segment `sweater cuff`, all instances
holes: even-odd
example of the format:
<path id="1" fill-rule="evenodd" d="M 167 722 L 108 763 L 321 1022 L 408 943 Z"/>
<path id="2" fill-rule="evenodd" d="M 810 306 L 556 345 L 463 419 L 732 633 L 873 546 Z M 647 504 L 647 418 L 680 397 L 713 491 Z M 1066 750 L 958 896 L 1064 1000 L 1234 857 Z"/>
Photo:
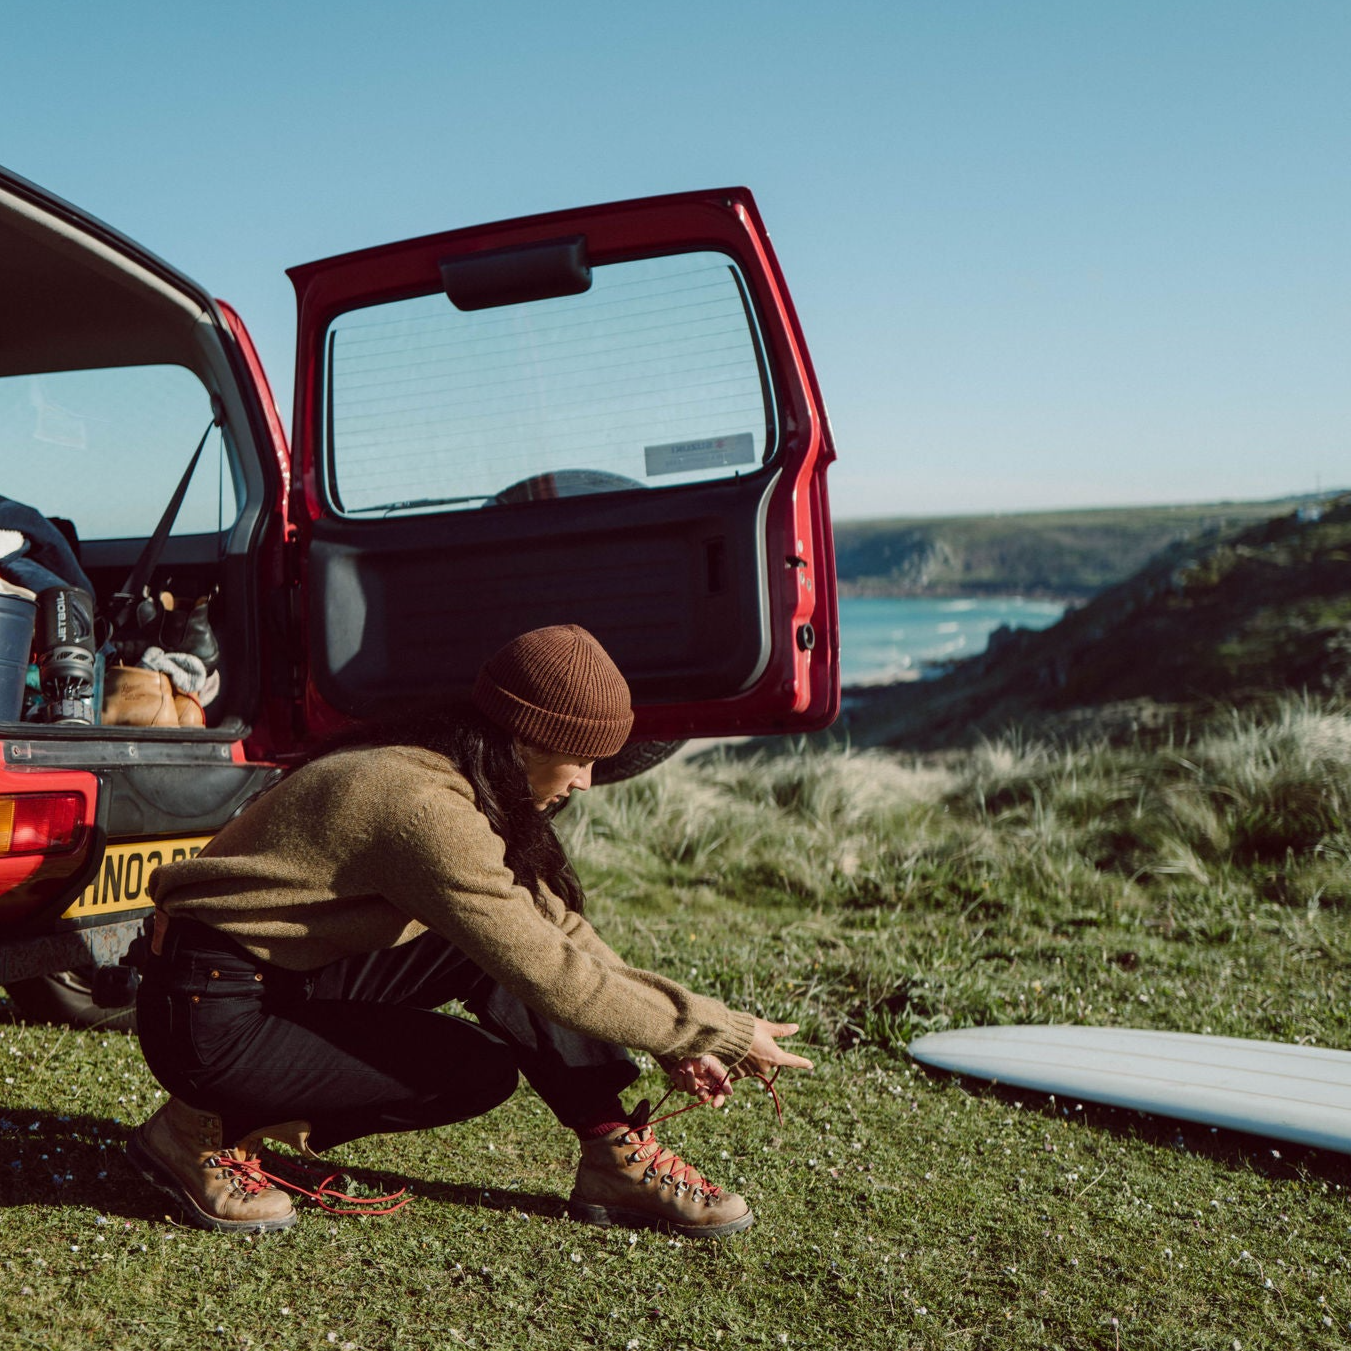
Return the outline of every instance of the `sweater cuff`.
<path id="1" fill-rule="evenodd" d="M 748 1053 L 754 1038 L 756 1016 L 748 1012 L 732 1010 L 730 1014 L 730 1024 L 729 1031 L 707 1050 L 721 1059 L 729 1070 L 735 1067 Z"/>

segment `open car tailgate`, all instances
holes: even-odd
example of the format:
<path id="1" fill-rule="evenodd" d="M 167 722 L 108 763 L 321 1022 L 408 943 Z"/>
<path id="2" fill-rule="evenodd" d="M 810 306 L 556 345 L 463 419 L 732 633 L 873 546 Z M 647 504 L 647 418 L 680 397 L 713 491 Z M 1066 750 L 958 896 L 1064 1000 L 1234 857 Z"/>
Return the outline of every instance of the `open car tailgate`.
<path id="1" fill-rule="evenodd" d="M 545 623 L 578 622 L 595 633 L 631 681 L 640 738 L 808 731 L 828 724 L 839 706 L 838 636 L 825 470 L 833 455 L 825 412 L 788 293 L 749 191 L 736 188 L 638 200 L 487 225 L 355 253 L 291 270 L 300 305 L 292 517 L 300 541 L 308 718 L 315 732 L 346 718 L 404 710 L 466 696 L 480 661 L 515 634 Z"/>

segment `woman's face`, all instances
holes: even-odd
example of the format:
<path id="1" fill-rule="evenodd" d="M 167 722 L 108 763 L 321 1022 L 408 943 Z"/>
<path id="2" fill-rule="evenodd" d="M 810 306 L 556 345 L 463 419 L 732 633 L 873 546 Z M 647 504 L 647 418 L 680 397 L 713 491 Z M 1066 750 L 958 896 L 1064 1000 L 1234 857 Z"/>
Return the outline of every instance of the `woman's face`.
<path id="1" fill-rule="evenodd" d="M 518 740 L 516 744 L 522 761 L 537 809 L 542 811 L 566 799 L 573 789 L 586 790 L 590 785 L 593 760 L 579 758 L 575 755 L 536 748 Z"/>

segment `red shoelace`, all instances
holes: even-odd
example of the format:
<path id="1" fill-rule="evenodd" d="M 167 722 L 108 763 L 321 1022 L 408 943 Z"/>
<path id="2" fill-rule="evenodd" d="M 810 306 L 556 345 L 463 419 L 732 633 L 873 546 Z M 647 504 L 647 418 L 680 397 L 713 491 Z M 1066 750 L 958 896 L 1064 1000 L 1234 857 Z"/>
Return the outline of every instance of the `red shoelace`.
<path id="1" fill-rule="evenodd" d="M 390 1194 L 374 1197 L 357 1197 L 337 1190 L 332 1184 L 345 1174 L 338 1170 L 324 1177 L 311 1189 L 263 1169 L 258 1158 L 239 1158 L 231 1151 L 217 1156 L 214 1162 L 233 1174 L 236 1185 L 246 1193 L 256 1194 L 271 1187 L 278 1187 L 309 1198 L 328 1213 L 346 1215 L 359 1214 L 380 1215 L 394 1213 L 410 1203 L 412 1198 L 405 1195 L 406 1187 Z M 331 1201 L 348 1203 L 344 1205 L 333 1205 Z"/>
<path id="2" fill-rule="evenodd" d="M 718 1087 L 711 1093 L 708 1099 L 696 1101 L 676 1109 L 662 1116 L 656 1117 L 646 1116 L 640 1124 L 646 1126 L 652 1126 L 671 1119 L 683 1113 L 709 1104 L 720 1093 L 731 1091 L 731 1075 L 730 1070 L 719 1083 Z M 781 1101 L 774 1086 L 782 1070 L 777 1068 L 771 1077 L 752 1072 L 741 1077 L 758 1079 L 770 1095 L 776 1111 L 777 1118 L 782 1124 L 783 1114 Z M 666 1101 L 677 1089 L 672 1085 L 651 1111 L 659 1111 Z"/>

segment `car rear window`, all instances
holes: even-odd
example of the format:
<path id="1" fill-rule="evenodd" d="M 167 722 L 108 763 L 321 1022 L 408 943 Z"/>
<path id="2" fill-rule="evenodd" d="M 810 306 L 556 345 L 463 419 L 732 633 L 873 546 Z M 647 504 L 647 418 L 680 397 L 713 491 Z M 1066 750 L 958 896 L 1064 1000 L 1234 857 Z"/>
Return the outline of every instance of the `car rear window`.
<path id="1" fill-rule="evenodd" d="M 151 534 L 213 415 L 208 391 L 192 372 L 176 364 L 65 371 L 0 378 L 0 494 L 74 523 L 82 540 L 134 538 Z M 174 526 L 173 534 L 211 533 L 234 523 L 238 503 L 221 432 L 213 428 Z"/>
<path id="2" fill-rule="evenodd" d="M 776 437 L 774 403 L 755 319 L 739 272 L 729 256 L 700 252 L 598 265 L 587 292 L 463 313 L 441 293 L 353 310 L 333 321 L 327 339 L 326 493 L 339 513 L 394 515 L 419 511 L 507 506 L 583 493 L 661 488 L 755 473 L 774 456 Z"/>

